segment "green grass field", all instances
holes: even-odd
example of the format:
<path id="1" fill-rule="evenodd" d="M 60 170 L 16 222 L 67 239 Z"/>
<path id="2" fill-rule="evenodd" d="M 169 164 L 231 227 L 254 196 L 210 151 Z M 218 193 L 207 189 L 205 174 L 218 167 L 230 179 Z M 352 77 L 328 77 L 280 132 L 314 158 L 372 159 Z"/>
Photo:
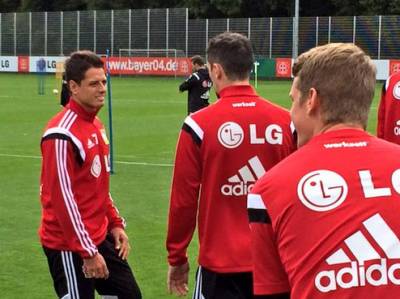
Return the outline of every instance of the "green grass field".
<path id="1" fill-rule="evenodd" d="M 161 78 L 116 77 L 112 79 L 115 156 L 115 173 L 111 179 L 111 192 L 121 213 L 126 218 L 128 225 L 127 230 L 133 249 L 129 259 L 145 299 L 170 298 L 166 290 L 166 261 L 165 240 L 169 191 L 176 140 L 183 120 L 186 114 L 186 94 L 177 93 L 177 87 L 181 79 Z M 39 190 L 40 158 L 40 140 L 43 128 L 50 117 L 59 111 L 58 98 L 50 92 L 58 85 L 53 76 L 46 77 L 46 95 L 38 96 L 37 91 L 37 78 L 33 75 L 2 74 L 0 76 L 0 261 L 0 298 L 41 298 L 55 298 L 47 263 L 37 238 L 37 229 L 40 218 Z M 263 81 L 258 84 L 258 93 L 286 107 L 290 107 L 289 93 L 290 81 Z M 191 275 L 191 291 L 196 264 L 197 237 L 190 247 Z M 369 131 L 374 133 L 376 120 L 376 106 L 381 84 L 378 85 L 369 123 Z M 107 112 L 104 108 L 100 116 L 107 124 Z"/>

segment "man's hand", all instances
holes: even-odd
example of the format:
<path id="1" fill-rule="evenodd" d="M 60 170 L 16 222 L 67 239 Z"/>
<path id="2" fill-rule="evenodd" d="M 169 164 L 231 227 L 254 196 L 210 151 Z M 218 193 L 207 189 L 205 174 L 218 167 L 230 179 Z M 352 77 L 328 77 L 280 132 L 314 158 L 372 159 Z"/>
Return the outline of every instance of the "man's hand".
<path id="1" fill-rule="evenodd" d="M 185 264 L 177 266 L 169 266 L 168 272 L 167 283 L 169 293 L 174 294 L 178 296 L 186 296 L 188 292 L 188 283 L 189 265 L 190 264 L 186 263 Z"/>
<path id="2" fill-rule="evenodd" d="M 111 230 L 111 234 L 113 235 L 115 242 L 115 249 L 119 251 L 118 254 L 123 260 L 126 260 L 129 254 L 131 248 L 129 242 L 128 237 L 126 233 L 123 228 L 118 227 L 116 227 Z"/>
<path id="3" fill-rule="evenodd" d="M 82 269 L 85 276 L 85 278 L 102 278 L 107 279 L 109 275 L 109 272 L 105 261 L 103 257 L 100 253 L 97 253 L 94 257 L 90 258 L 83 259 L 83 264 Z"/>

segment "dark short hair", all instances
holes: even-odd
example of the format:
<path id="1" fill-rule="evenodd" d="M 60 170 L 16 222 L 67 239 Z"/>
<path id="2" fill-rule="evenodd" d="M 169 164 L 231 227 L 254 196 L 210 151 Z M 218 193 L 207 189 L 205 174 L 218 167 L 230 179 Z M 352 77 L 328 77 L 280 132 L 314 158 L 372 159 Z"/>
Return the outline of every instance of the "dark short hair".
<path id="1" fill-rule="evenodd" d="M 196 64 L 200 66 L 204 66 L 205 64 L 205 60 L 200 55 L 196 55 L 192 57 L 191 56 L 191 60 L 192 64 Z"/>
<path id="2" fill-rule="evenodd" d="M 219 63 L 223 68 L 228 79 L 233 80 L 244 80 L 249 79 L 254 60 L 252 47 L 248 38 L 241 34 L 230 32 L 224 32 L 212 38 L 209 42 L 207 50 L 208 59 L 209 63 Z"/>
<path id="3" fill-rule="evenodd" d="M 104 64 L 100 57 L 99 57 L 94 53 L 85 49 L 84 51 L 77 51 L 72 53 L 65 63 L 65 67 L 66 81 L 72 80 L 79 84 L 84 79 L 86 71 L 91 68 L 103 68 Z"/>

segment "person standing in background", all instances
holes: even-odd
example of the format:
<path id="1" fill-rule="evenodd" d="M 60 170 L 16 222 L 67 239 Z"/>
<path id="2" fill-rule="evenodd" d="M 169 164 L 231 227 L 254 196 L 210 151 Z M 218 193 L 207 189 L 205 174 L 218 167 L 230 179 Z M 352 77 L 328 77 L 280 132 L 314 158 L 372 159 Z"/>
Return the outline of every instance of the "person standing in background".
<path id="1" fill-rule="evenodd" d="M 179 92 L 188 91 L 188 115 L 201 109 L 209 105 L 210 90 L 212 86 L 212 82 L 210 78 L 209 73 L 205 65 L 204 59 L 201 56 L 197 55 L 191 58 L 193 72 L 191 76 L 182 83 L 179 87 Z"/>

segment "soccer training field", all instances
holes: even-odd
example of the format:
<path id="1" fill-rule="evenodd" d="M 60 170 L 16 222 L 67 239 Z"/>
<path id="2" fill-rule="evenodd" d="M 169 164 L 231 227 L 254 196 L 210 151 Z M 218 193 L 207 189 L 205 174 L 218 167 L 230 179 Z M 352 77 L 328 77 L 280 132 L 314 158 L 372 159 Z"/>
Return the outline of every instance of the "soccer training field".
<path id="1" fill-rule="evenodd" d="M 167 267 L 165 241 L 169 191 L 176 140 L 181 126 L 186 114 L 186 93 L 178 94 L 178 86 L 183 78 L 165 78 L 113 77 L 112 82 L 114 141 L 115 149 L 115 173 L 111 178 L 111 192 L 118 208 L 128 223 L 127 232 L 130 238 L 132 249 L 129 260 L 143 293 L 143 299 L 169 298 L 166 288 L 166 273 Z M 47 263 L 38 240 L 37 232 L 40 216 L 39 191 L 40 157 L 40 140 L 43 128 L 50 117 L 60 110 L 58 95 L 52 95 L 52 89 L 59 88 L 53 75 L 46 77 L 46 94 L 40 96 L 37 92 L 37 77 L 33 75 L 9 74 L 0 73 L 0 266 L 0 298 L 39 298 L 55 298 Z M 258 91 L 260 95 L 286 107 L 291 106 L 288 95 L 291 83 L 287 81 L 261 81 L 258 85 Z M 378 83 L 368 128 L 370 132 L 375 133 L 376 121 L 376 108 L 382 83 Z M 191 292 L 196 265 L 197 242 L 192 243 L 190 250 L 191 274 Z M 107 109 L 103 108 L 100 116 L 104 123 L 108 124 Z"/>

